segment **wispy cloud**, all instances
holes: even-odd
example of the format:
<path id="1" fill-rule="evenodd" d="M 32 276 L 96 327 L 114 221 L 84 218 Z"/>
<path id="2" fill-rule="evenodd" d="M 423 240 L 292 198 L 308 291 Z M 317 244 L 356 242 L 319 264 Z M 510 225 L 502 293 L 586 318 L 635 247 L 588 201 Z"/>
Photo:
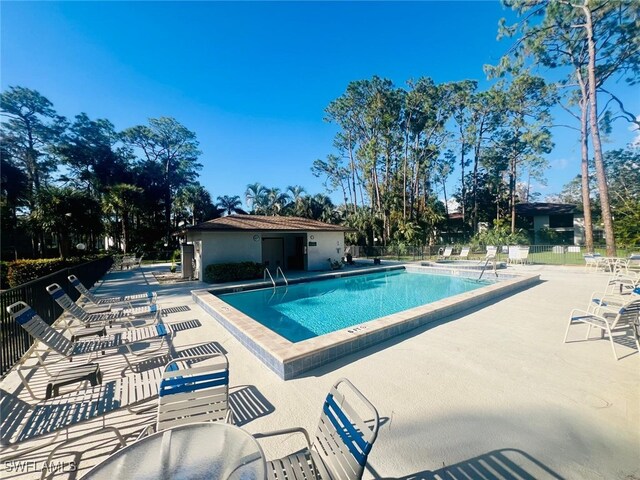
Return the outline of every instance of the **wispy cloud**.
<path id="1" fill-rule="evenodd" d="M 560 159 L 555 159 L 550 161 L 550 167 L 554 169 L 565 170 L 569 165 L 569 160 L 565 158 L 558 158 Z"/>

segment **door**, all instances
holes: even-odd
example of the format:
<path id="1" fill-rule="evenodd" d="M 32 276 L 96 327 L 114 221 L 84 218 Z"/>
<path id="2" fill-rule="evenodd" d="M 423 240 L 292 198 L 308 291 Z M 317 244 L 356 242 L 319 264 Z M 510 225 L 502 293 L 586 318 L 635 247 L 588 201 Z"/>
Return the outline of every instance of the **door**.
<path id="1" fill-rule="evenodd" d="M 263 237 L 262 246 L 262 258 L 263 264 L 275 273 L 277 266 L 284 267 L 284 240 L 282 237 L 272 238 Z"/>

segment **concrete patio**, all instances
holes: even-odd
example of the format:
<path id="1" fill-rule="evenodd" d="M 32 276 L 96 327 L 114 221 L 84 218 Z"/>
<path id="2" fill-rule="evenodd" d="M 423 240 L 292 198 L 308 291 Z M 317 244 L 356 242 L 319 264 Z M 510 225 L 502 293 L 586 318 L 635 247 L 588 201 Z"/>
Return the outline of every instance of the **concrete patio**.
<path id="1" fill-rule="evenodd" d="M 585 272 L 583 267 L 509 266 L 508 271 L 539 272 L 541 283 L 509 297 L 420 328 L 287 381 L 282 381 L 192 300 L 190 291 L 207 287 L 198 281 L 159 285 L 151 272 L 168 271 L 169 265 L 147 265 L 138 270 L 108 273 L 96 287 L 99 295 L 122 295 L 151 287 L 158 290 L 158 304 L 169 311 L 164 320 L 168 324 L 197 320 L 202 326 L 180 330 L 172 343 L 177 351 L 198 347 L 226 351 L 230 364 L 232 405 L 241 426 L 251 433 L 298 426 L 314 431 L 323 399 L 333 382 L 342 376 L 351 380 L 377 408 L 382 419 L 378 439 L 372 450 L 364 479 L 504 479 L 547 478 L 632 480 L 640 477 L 640 358 L 629 331 L 617 338 L 618 362 L 613 358 L 609 342 L 593 332 L 590 340 L 585 341 L 586 326 L 574 327 L 566 345 L 562 342 L 571 308 L 585 308 L 592 292 L 604 290 L 609 274 Z M 49 474 L 49 478 L 78 478 L 113 451 L 116 444 L 108 434 L 95 440 L 63 449 L 55 462 L 76 462 Z M 154 412 L 134 416 L 121 409 L 69 428 L 70 438 L 106 424 L 120 428 L 130 443 L 143 426 L 153 422 Z M 1 478 L 37 478 L 53 444 L 12 461 L 3 460 L 13 449 L 2 450 L 0 473 Z M 301 448 L 296 437 L 262 443 L 268 458 Z M 2 380 L 1 388 L 33 404 L 13 371 Z M 115 361 L 105 366 L 105 380 L 118 377 L 123 367 Z M 16 451 L 39 442 L 46 444 L 50 434 L 21 445 Z M 31 461 L 31 465 L 19 465 L 18 461 Z M 42 379 L 33 383 L 42 388 Z"/>

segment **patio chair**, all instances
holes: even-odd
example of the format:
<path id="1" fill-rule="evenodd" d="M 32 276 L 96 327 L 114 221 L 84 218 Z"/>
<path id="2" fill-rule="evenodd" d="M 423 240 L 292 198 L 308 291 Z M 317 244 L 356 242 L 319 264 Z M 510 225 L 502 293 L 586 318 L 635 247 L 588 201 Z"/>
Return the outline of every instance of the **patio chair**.
<path id="1" fill-rule="evenodd" d="M 114 322 L 121 323 L 130 328 L 136 328 L 130 319 L 136 319 L 153 315 L 154 324 L 158 323 L 161 311 L 157 304 L 141 307 L 121 309 L 112 312 L 96 313 L 90 313 L 85 309 L 73 301 L 58 284 L 54 283 L 46 287 L 46 290 L 63 309 L 85 325 L 89 326 L 93 323 L 112 325 Z"/>
<path id="2" fill-rule="evenodd" d="M 519 263 L 524 264 L 528 263 L 528 257 L 530 249 L 530 246 L 519 246 L 518 249 L 519 252 L 517 262 L 515 263 Z"/>
<path id="3" fill-rule="evenodd" d="M 340 379 L 332 387 L 324 402 L 319 423 L 312 443 L 307 431 L 302 428 L 292 428 L 264 433 L 255 434 L 254 438 L 264 438 L 278 435 L 303 434 L 307 442 L 307 448 L 280 459 L 267 461 L 268 479 L 330 479 L 353 480 L 361 478 L 371 449 L 378 433 L 379 417 L 376 409 L 353 384 L 346 379 Z M 367 425 L 360 414 L 365 413 L 367 419 L 373 419 L 373 424 Z"/>
<path id="4" fill-rule="evenodd" d="M 464 260 L 468 259 L 468 256 L 470 251 L 470 247 L 468 246 L 463 246 L 458 256 L 458 259 Z"/>
<path id="5" fill-rule="evenodd" d="M 451 255 L 452 255 L 453 247 L 449 246 L 446 246 L 443 251 L 443 252 L 438 255 L 438 260 L 446 260 L 450 259 Z"/>
<path id="6" fill-rule="evenodd" d="M 113 335 L 103 339 L 93 340 L 71 340 L 44 322 L 40 316 L 30 307 L 25 302 L 19 301 L 7 307 L 8 313 L 34 338 L 49 348 L 43 351 L 33 350 L 40 365 L 45 366 L 44 360 L 40 353 L 46 353 L 50 350 L 60 354 L 63 358 L 71 361 L 79 355 L 90 355 L 86 361 L 91 361 L 91 354 L 100 352 L 104 355 L 107 351 L 111 351 L 115 354 L 121 354 L 129 367 L 133 369 L 133 365 L 127 355 L 119 352 L 123 347 L 129 354 L 135 356 L 142 356 L 160 350 L 167 341 L 171 339 L 173 332 L 171 328 L 167 328 L 163 323 L 155 326 L 156 336 L 129 342 L 123 341 L 121 334 Z M 137 353 L 131 348 L 153 339 L 159 339 L 160 343 L 157 347 L 150 349 L 145 349 Z M 99 362 L 99 357 L 94 359 Z"/>
<path id="7" fill-rule="evenodd" d="M 606 269 L 608 266 L 608 261 L 599 254 L 584 254 L 583 257 L 585 261 L 585 270 L 592 271 L 596 272 L 599 268 Z"/>
<path id="8" fill-rule="evenodd" d="M 98 297 L 86 288 L 75 275 L 69 275 L 68 279 L 77 291 L 95 305 L 109 305 L 126 304 L 129 308 L 133 308 L 132 303 L 135 302 L 145 302 L 151 305 L 157 303 L 157 292 L 153 291 L 148 291 L 143 293 L 114 297 Z"/>
<path id="9" fill-rule="evenodd" d="M 620 324 L 626 323 L 630 325 L 637 321 L 640 311 L 640 297 L 630 301 L 617 310 L 617 312 L 605 312 L 601 310 L 596 313 L 580 309 L 573 309 L 570 314 L 569 321 L 563 342 L 566 343 L 570 327 L 576 323 L 585 323 L 588 327 L 586 339 L 589 339 L 590 332 L 592 327 L 600 329 L 602 334 L 607 333 L 614 356 L 618 360 L 612 333 L 613 330 Z"/>
<path id="10" fill-rule="evenodd" d="M 520 247 L 516 245 L 513 245 L 508 247 L 508 257 L 507 262 L 512 264 L 519 263 L 520 259 Z"/>
<path id="11" fill-rule="evenodd" d="M 174 428 L 185 424 L 220 421 L 229 423 L 233 423 L 233 418 L 229 403 L 229 364 L 226 356 L 221 353 L 183 357 L 169 362 L 165 367 L 158 388 L 158 401 L 156 424 L 144 428 L 138 439 L 151 433 Z"/>
<path id="12" fill-rule="evenodd" d="M 486 257 L 484 258 L 496 257 L 498 248 L 497 246 L 491 246 L 487 245 L 486 248 Z"/>

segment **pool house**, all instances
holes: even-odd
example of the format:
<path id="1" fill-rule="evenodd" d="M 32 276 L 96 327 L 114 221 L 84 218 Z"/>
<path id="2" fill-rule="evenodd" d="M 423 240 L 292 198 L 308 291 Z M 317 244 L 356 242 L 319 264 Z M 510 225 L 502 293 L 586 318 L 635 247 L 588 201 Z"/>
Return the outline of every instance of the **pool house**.
<path id="1" fill-rule="evenodd" d="M 193 277 L 201 280 L 205 266 L 212 264 L 242 262 L 250 261 L 262 264 L 274 272 L 278 267 L 286 271 L 318 271 L 331 269 L 328 259 L 339 260 L 344 254 L 344 233 L 353 230 L 346 227 L 298 217 L 261 216 L 253 215 L 231 215 L 204 222 L 188 228 L 185 233 L 186 245 L 192 245 L 196 268 Z"/>

